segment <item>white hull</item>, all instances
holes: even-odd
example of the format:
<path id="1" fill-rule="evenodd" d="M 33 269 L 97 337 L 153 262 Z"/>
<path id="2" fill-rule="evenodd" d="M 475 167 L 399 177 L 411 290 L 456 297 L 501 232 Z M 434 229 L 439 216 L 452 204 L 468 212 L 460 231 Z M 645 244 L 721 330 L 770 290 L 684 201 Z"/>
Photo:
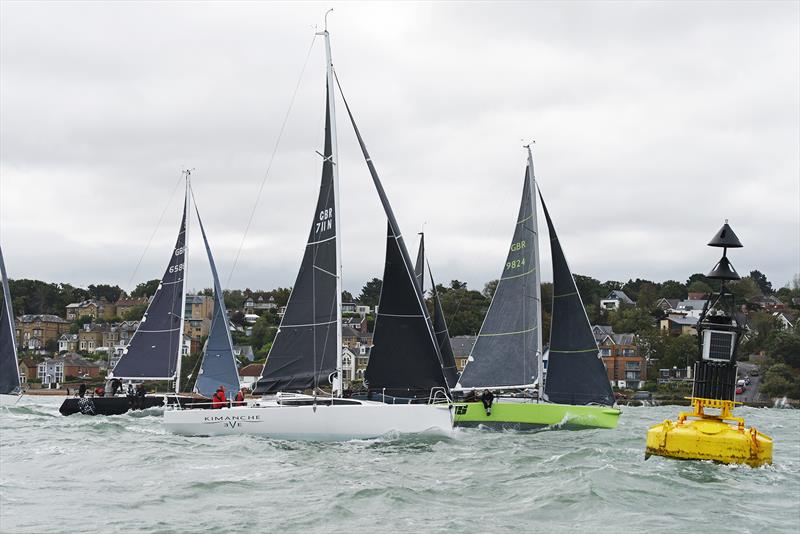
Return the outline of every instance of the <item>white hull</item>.
<path id="1" fill-rule="evenodd" d="M 206 436 L 248 434 L 262 435 L 277 439 L 319 441 L 340 441 L 354 439 L 368 439 L 394 433 L 430 433 L 449 436 L 452 431 L 451 411 L 448 404 L 387 404 L 364 401 L 359 403 L 344 405 L 288 406 L 275 403 L 217 409 L 165 409 L 164 423 L 166 430 L 175 434 Z"/>

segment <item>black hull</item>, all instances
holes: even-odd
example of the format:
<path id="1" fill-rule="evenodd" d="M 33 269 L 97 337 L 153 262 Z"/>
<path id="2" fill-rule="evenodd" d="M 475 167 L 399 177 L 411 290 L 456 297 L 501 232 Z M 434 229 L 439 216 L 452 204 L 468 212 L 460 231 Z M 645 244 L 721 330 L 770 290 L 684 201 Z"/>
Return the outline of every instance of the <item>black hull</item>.
<path id="1" fill-rule="evenodd" d="M 62 415 L 67 416 L 74 414 L 93 415 L 121 415 L 133 410 L 138 410 L 164 406 L 164 395 L 150 395 L 140 398 L 123 396 L 109 397 L 102 397 L 68 398 L 62 404 L 59 410 Z M 208 399 L 198 399 L 194 397 L 169 395 L 167 399 L 169 404 L 174 404 L 178 400 L 183 405 L 195 402 L 208 402 Z"/>

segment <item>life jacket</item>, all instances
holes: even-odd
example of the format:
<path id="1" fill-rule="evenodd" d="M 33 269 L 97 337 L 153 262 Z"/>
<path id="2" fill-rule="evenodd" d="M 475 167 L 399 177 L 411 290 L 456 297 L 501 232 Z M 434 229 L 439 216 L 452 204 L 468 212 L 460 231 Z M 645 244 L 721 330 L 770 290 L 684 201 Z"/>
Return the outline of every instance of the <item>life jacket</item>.
<path id="1" fill-rule="evenodd" d="M 236 395 L 235 400 L 235 404 L 238 406 L 244 405 L 244 396 L 241 390 Z"/>
<path id="2" fill-rule="evenodd" d="M 212 397 L 212 408 L 217 409 L 222 408 L 227 403 L 224 392 L 218 390 Z"/>

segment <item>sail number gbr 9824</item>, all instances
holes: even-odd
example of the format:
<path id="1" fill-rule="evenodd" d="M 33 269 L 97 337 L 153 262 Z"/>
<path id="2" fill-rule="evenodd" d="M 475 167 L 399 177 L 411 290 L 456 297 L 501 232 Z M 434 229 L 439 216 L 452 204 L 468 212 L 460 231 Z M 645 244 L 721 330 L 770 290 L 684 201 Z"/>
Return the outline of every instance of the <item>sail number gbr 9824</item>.
<path id="1" fill-rule="evenodd" d="M 333 208 L 327 208 L 319 212 L 318 220 L 315 224 L 315 234 L 317 234 L 329 230 L 333 228 Z"/>
<path id="2" fill-rule="evenodd" d="M 516 269 L 525 266 L 525 258 L 523 257 L 521 258 L 507 261 L 505 268 L 508 270 Z M 523 250 L 526 246 L 525 240 L 521 240 L 521 241 L 513 243 L 509 249 L 513 252 L 518 252 Z"/>

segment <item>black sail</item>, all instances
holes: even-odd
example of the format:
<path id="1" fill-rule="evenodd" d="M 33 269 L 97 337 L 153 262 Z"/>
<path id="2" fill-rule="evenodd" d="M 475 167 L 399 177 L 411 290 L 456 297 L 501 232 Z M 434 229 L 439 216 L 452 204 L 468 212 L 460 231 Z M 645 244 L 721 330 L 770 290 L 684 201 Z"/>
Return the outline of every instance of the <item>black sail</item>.
<path id="1" fill-rule="evenodd" d="M 558 239 L 550 216 L 542 197 L 542 204 L 550 235 L 553 267 L 553 288 L 552 321 L 548 365 L 545 386 L 545 398 L 553 403 L 578 405 L 591 404 L 614 405 L 614 399 L 605 367 L 601 359 L 580 295 Z"/>
<path id="2" fill-rule="evenodd" d="M 258 395 L 283 390 L 300 390 L 316 387 L 322 383 L 327 384 L 328 376 L 336 371 L 337 363 L 337 324 L 338 314 L 336 289 L 337 255 L 336 245 L 337 233 L 334 214 L 334 193 L 330 109 L 326 94 L 326 115 L 324 157 L 319 195 L 304 256 L 283 318 L 259 380 L 254 390 Z"/>
<path id="3" fill-rule="evenodd" d="M 532 205 L 529 168 L 526 170 L 521 201 L 513 236 L 505 264 L 488 311 L 467 363 L 458 382 L 458 387 L 465 389 L 492 387 L 516 387 L 531 386 L 536 380 L 538 371 L 537 350 L 538 307 L 536 303 L 535 285 L 536 281 L 534 236 L 532 223 L 535 212 Z"/>
<path id="4" fill-rule="evenodd" d="M 430 268 L 429 267 L 430 281 L 431 279 L 433 306 L 433 327 L 439 349 L 441 354 L 443 371 L 449 388 L 454 388 L 458 380 L 458 374 L 455 360 L 450 341 L 449 333 L 441 303 Z"/>
<path id="5" fill-rule="evenodd" d="M 343 100 L 361 149 L 388 220 L 387 246 L 384 277 L 372 348 L 365 376 L 369 390 L 381 390 L 393 395 L 424 395 L 435 387 L 448 387 L 442 368 L 442 361 L 420 286 L 417 282 L 412 262 L 387 196 L 343 93 Z"/>
<path id="6" fill-rule="evenodd" d="M 195 392 L 210 398 L 217 390 L 218 386 L 224 386 L 228 398 L 233 398 L 238 390 L 240 385 L 236 360 L 234 356 L 227 311 L 215 263 L 199 212 L 195 203 L 196 211 L 212 274 L 214 286 L 214 309 L 212 321 L 199 373 L 195 383 Z"/>
<path id="7" fill-rule="evenodd" d="M 10 394 L 18 392 L 21 386 L 17 356 L 15 337 L 15 323 L 7 275 L 1 248 L 0 250 L 0 275 L 2 279 L 2 298 L 0 312 L 0 394 Z"/>
<path id="8" fill-rule="evenodd" d="M 184 309 L 184 272 L 186 256 L 186 232 L 188 197 L 186 198 L 179 233 L 168 265 L 157 289 L 137 329 L 119 361 L 113 370 L 113 377 L 129 379 L 147 379 L 170 380 L 176 379 L 178 356 L 182 349 L 183 335 L 182 328 Z"/>
<path id="9" fill-rule="evenodd" d="M 429 319 L 426 308 L 420 306 L 420 290 L 413 275 L 404 261 L 400 246 L 401 242 L 388 224 L 386 257 L 382 288 L 374 329 L 373 344 L 365 376 L 369 390 L 385 391 L 388 395 L 405 396 L 428 396 L 431 388 L 442 387 L 445 383 L 442 368 L 436 346 L 431 340 Z"/>
<path id="10" fill-rule="evenodd" d="M 455 387 L 458 377 L 455 360 L 450 341 L 449 333 L 446 322 L 441 303 L 432 274 L 430 267 L 428 269 L 431 285 L 431 292 L 433 303 L 433 310 L 432 325 L 436 340 L 442 360 L 442 368 L 449 388 Z M 424 299 L 424 267 L 426 262 L 425 255 L 424 234 L 421 233 L 420 243 L 415 268 L 415 275 Z"/>

